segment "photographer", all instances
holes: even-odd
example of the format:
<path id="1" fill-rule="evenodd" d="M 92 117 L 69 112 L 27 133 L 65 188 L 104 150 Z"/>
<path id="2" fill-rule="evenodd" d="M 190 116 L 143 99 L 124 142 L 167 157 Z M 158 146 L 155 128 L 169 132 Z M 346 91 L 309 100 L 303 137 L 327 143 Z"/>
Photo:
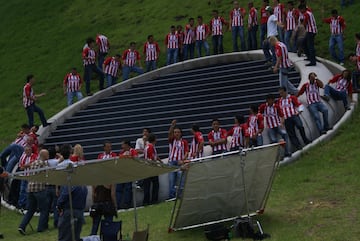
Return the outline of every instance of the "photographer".
<path id="1" fill-rule="evenodd" d="M 90 235 L 96 235 L 98 230 L 99 225 L 101 220 L 101 217 L 104 216 L 104 219 L 108 221 L 112 221 L 114 216 L 117 217 L 116 196 L 116 192 L 115 185 L 99 185 L 93 187 L 93 204 L 91 208 L 90 215 L 92 217 L 93 221 L 92 227 Z"/>

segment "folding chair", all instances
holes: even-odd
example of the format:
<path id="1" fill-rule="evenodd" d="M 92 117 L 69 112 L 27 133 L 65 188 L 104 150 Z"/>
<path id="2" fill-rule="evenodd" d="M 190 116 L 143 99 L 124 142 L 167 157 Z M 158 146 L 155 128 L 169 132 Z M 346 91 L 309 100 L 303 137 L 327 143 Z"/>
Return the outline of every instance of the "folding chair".
<path id="1" fill-rule="evenodd" d="M 113 221 L 101 220 L 100 235 L 101 241 L 117 241 L 121 240 L 121 230 L 122 222 L 120 221 Z"/>
<path id="2" fill-rule="evenodd" d="M 148 241 L 149 233 L 149 225 L 147 225 L 147 229 L 141 231 L 137 231 L 133 232 L 133 236 L 132 241 Z"/>

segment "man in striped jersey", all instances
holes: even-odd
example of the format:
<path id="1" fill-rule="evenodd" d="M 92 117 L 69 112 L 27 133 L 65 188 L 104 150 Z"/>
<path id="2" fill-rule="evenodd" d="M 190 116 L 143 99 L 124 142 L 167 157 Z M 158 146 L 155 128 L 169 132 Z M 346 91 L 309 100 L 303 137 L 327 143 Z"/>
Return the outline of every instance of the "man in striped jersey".
<path id="1" fill-rule="evenodd" d="M 299 15 L 299 11 L 298 10 L 294 8 L 294 3 L 293 1 L 289 1 L 287 6 L 286 19 L 286 24 L 285 35 L 284 37 L 285 41 L 284 43 L 286 44 L 288 51 L 293 52 L 297 51 L 296 50 L 296 42 L 291 43 L 291 37 L 295 29 L 298 24 Z"/>
<path id="2" fill-rule="evenodd" d="M 257 10 L 254 6 L 253 2 L 249 2 L 248 5 L 249 10 L 248 23 L 248 46 L 249 50 L 253 50 L 257 49 L 257 37 L 258 23 L 257 14 L 258 16 Z"/>
<path id="3" fill-rule="evenodd" d="M 194 24 L 194 18 L 190 18 L 189 21 L 189 22 L 185 27 L 183 46 L 183 60 L 192 59 L 194 58 L 195 42 L 195 34 L 196 28 Z"/>
<path id="4" fill-rule="evenodd" d="M 275 101 L 275 97 L 273 94 L 269 94 L 266 98 L 266 102 L 260 105 L 259 108 L 259 113 L 262 113 L 265 119 L 265 124 L 268 129 L 268 135 L 271 143 L 276 143 L 278 142 L 277 135 L 280 135 L 285 142 L 286 142 L 285 147 L 285 157 L 287 157 L 291 156 L 291 153 L 289 149 L 289 145 L 288 136 L 286 131 L 284 128 L 284 116 L 282 111 L 279 105 Z"/>
<path id="5" fill-rule="evenodd" d="M 334 60 L 340 64 L 340 65 L 344 65 L 344 51 L 343 36 L 346 25 L 343 17 L 338 15 L 338 11 L 335 9 L 331 10 L 332 17 L 327 18 L 323 19 L 323 23 L 327 23 L 330 25 L 330 29 L 331 35 L 329 41 L 329 49 L 330 53 Z M 337 45 L 338 51 L 338 56 L 336 53 L 335 49 L 335 45 Z"/>
<path id="6" fill-rule="evenodd" d="M 32 147 L 30 145 L 26 145 L 24 149 L 24 151 L 21 157 L 20 157 L 18 166 L 21 171 L 27 171 L 33 162 L 37 159 L 38 155 L 37 153 L 33 153 L 32 151 Z M 19 196 L 18 203 L 18 208 L 22 209 L 26 208 L 27 200 L 27 189 L 28 181 L 26 180 L 21 180 Z M 29 173 L 25 174 L 29 176 Z"/>
<path id="7" fill-rule="evenodd" d="M 39 107 L 35 104 L 36 100 L 40 97 L 45 96 L 45 93 L 35 94 L 32 88 L 35 82 L 35 78 L 34 75 L 30 74 L 31 75 L 28 75 L 26 79 L 27 83 L 25 85 L 23 89 L 23 105 L 27 113 L 30 128 L 34 125 L 34 112 L 38 113 L 43 126 L 44 127 L 48 126 L 49 124 L 46 119 L 44 113 L 40 107 Z"/>
<path id="8" fill-rule="evenodd" d="M 235 52 L 239 51 L 238 44 L 238 35 L 240 39 L 241 49 L 243 51 L 247 50 L 246 49 L 245 43 L 244 26 L 244 18 L 246 11 L 245 9 L 239 6 L 239 2 L 234 0 L 233 4 L 234 8 L 230 11 L 230 26 L 232 34 L 233 47 L 233 51 Z"/>
<path id="9" fill-rule="evenodd" d="M 324 86 L 323 82 L 319 79 L 317 77 L 316 73 L 312 72 L 308 74 L 309 82 L 303 84 L 297 96 L 298 97 L 304 93 L 306 94 L 307 104 L 308 102 L 308 108 L 314 120 L 320 135 L 325 134 L 330 128 L 329 129 L 328 112 L 328 108 L 321 102 L 319 88 L 323 88 Z M 321 112 L 323 117 L 323 124 L 321 123 L 321 119 L 319 113 L 320 112 Z"/>
<path id="10" fill-rule="evenodd" d="M 290 140 L 292 144 L 297 150 L 302 149 L 302 147 L 296 134 L 295 127 L 298 129 L 305 145 L 309 144 L 311 142 L 306 136 L 304 127 L 299 115 L 303 110 L 303 105 L 299 102 L 297 97 L 293 95 L 288 94 L 285 87 L 280 87 L 279 90 L 280 97 L 278 101 L 278 105 L 283 113 L 285 121 L 284 120 L 286 130 L 289 136 Z"/>
<path id="11" fill-rule="evenodd" d="M 116 189 L 116 193 L 117 207 L 120 208 L 128 209 L 128 208 L 132 207 L 132 182 L 129 182 L 125 183 L 117 184 Z M 119 155 L 120 158 L 125 157 L 131 157 L 133 158 L 138 157 L 138 153 L 135 149 L 131 147 L 131 142 L 128 140 L 126 140 L 121 143 L 121 147 L 122 149 Z"/>
<path id="12" fill-rule="evenodd" d="M 248 138 L 248 127 L 246 123 L 245 122 L 244 116 L 240 115 L 236 115 L 234 119 L 234 126 L 228 131 L 227 135 L 230 136 L 231 136 L 231 141 L 229 150 L 231 151 L 235 151 L 243 148 L 244 146 L 245 148 L 245 138 Z"/>
<path id="13" fill-rule="evenodd" d="M 144 44 L 143 52 L 145 56 L 146 73 L 157 68 L 157 61 L 160 53 L 160 49 L 158 44 L 154 39 L 153 35 L 149 35 L 147 38 L 148 41 Z"/>
<path id="14" fill-rule="evenodd" d="M 189 151 L 188 142 L 182 138 L 182 132 L 180 127 L 176 126 L 176 120 L 173 120 L 169 129 L 168 135 L 169 147 L 169 157 L 168 164 L 171 166 L 179 167 L 183 165 L 187 162 Z M 176 197 L 177 189 L 178 186 L 178 194 L 181 194 L 181 190 L 184 184 L 184 178 L 182 175 L 182 171 L 175 171 L 169 174 L 169 199 L 172 199 Z"/>
<path id="15" fill-rule="evenodd" d="M 191 133 L 193 134 L 193 138 L 191 143 L 189 156 L 191 160 L 192 159 L 199 158 L 203 157 L 203 153 L 204 139 L 202 134 L 200 130 L 200 128 L 197 124 L 193 124 L 191 128 Z"/>
<path id="16" fill-rule="evenodd" d="M 264 129 L 264 120 L 262 114 L 258 111 L 258 107 L 254 105 L 250 105 L 250 114 L 247 120 L 248 133 L 248 137 L 246 139 L 246 145 L 247 147 L 256 146 L 254 147 L 263 145 L 263 140 L 262 133 Z"/>
<path id="17" fill-rule="evenodd" d="M 276 37 L 271 37 L 269 41 L 272 46 L 274 46 L 277 60 L 273 70 L 274 74 L 275 72 L 276 74 L 279 69 L 279 77 L 280 87 L 286 87 L 289 91 L 289 92 L 293 94 L 297 94 L 298 91 L 296 87 L 290 82 L 288 78 L 288 74 L 291 69 L 293 64 L 292 63 L 289 58 L 287 48 L 285 44 L 279 41 L 278 41 Z"/>
<path id="18" fill-rule="evenodd" d="M 159 177 L 157 176 L 152 176 L 154 177 L 149 177 L 143 180 L 143 188 L 144 192 L 143 205 L 146 206 L 144 205 L 154 204 L 158 202 L 159 184 Z M 148 137 L 148 141 L 145 147 L 144 152 L 144 158 L 153 162 L 161 161 L 157 154 L 157 151 L 155 146 L 156 142 L 156 136 L 152 133 L 150 133 Z M 151 183 L 152 185 L 152 191 L 150 196 Z"/>
<path id="19" fill-rule="evenodd" d="M 113 158 L 117 156 L 118 155 L 114 152 L 112 152 L 112 143 L 109 141 L 105 141 L 103 144 L 103 150 L 105 150 L 101 153 L 97 155 L 99 156 L 96 158 L 101 160 L 104 159 Z"/>
<path id="20" fill-rule="evenodd" d="M 143 74 L 143 70 L 141 64 L 140 58 L 140 54 L 136 49 L 136 44 L 135 42 L 131 42 L 130 44 L 130 48 L 124 51 L 122 57 L 122 68 L 123 80 L 127 80 L 129 78 L 129 74 L 132 72 L 140 74 Z M 137 62 L 139 66 L 135 66 Z"/>
<path id="21" fill-rule="evenodd" d="M 27 141 L 30 135 L 30 128 L 28 124 L 24 124 L 21 126 L 21 130 L 17 135 L 16 139 L 8 146 L 2 151 L 0 155 L 1 161 L 1 166 L 5 168 L 7 172 L 11 172 L 18 161 L 20 157 L 23 153 L 24 152 L 24 148 L 27 144 Z"/>
<path id="22" fill-rule="evenodd" d="M 102 68 L 104 73 L 106 77 L 107 83 L 107 87 L 109 87 L 116 84 L 118 77 L 119 73 L 119 69 L 121 66 L 121 56 L 120 54 L 116 54 L 116 55 L 112 57 L 108 57 L 104 62 Z"/>
<path id="23" fill-rule="evenodd" d="M 104 60 L 110 48 L 110 44 L 107 37 L 105 35 L 101 34 L 97 34 L 96 39 L 96 43 L 98 47 L 98 66 L 101 70 L 102 69 Z"/>
<path id="24" fill-rule="evenodd" d="M 167 49 L 167 60 L 166 65 L 177 63 L 178 59 L 179 49 L 182 43 L 180 38 L 178 34 L 177 35 L 175 27 L 173 24 L 170 28 L 170 33 L 167 34 L 165 38 L 165 45 Z"/>
<path id="25" fill-rule="evenodd" d="M 228 24 L 223 17 L 219 16 L 218 10 L 213 10 L 214 11 L 212 13 L 213 17 L 210 22 L 210 30 L 212 33 L 213 55 L 214 54 L 215 55 L 219 54 L 223 54 L 224 50 L 223 49 L 223 31 L 225 31 Z"/>
<path id="26" fill-rule="evenodd" d="M 104 74 L 101 69 L 96 66 L 96 53 L 94 49 L 95 40 L 91 38 L 87 38 L 87 46 L 84 47 L 82 54 L 83 63 L 84 67 L 84 78 L 86 85 L 86 93 L 89 97 L 90 96 L 92 95 L 90 87 L 90 84 L 92 72 L 94 72 L 98 75 L 99 79 L 99 90 L 105 89 L 104 88 Z"/>
<path id="27" fill-rule="evenodd" d="M 352 100 L 352 91 L 351 75 L 351 71 L 347 70 L 343 70 L 341 74 L 336 74 L 333 78 L 329 80 L 324 89 L 324 96 L 321 97 L 326 101 L 330 101 L 330 95 L 333 99 L 337 100 L 341 100 L 343 103 L 345 110 L 349 110 L 351 109 L 349 104 L 348 103 L 348 97 Z M 331 87 L 330 84 L 336 84 L 335 88 Z"/>
<path id="28" fill-rule="evenodd" d="M 307 56 L 307 60 L 311 62 L 307 64 L 305 65 L 307 66 L 316 66 L 316 53 L 314 40 L 317 33 L 317 29 L 316 22 L 314 15 L 308 10 L 306 5 L 304 4 L 300 4 L 298 8 L 301 13 L 303 16 L 304 22 L 303 22 L 306 29 L 305 46 L 305 53 Z"/>
<path id="29" fill-rule="evenodd" d="M 67 105 L 70 106 L 73 102 L 73 100 L 76 96 L 78 101 L 82 99 L 83 97 L 82 93 L 81 92 L 82 83 L 82 79 L 78 73 L 75 67 L 73 67 L 70 73 L 66 74 L 63 81 L 63 87 L 64 95 L 68 96 L 67 97 Z"/>
<path id="30" fill-rule="evenodd" d="M 208 42 L 206 40 L 210 33 L 210 30 L 208 25 L 203 23 L 203 19 L 202 16 L 198 16 L 197 20 L 198 24 L 196 28 L 196 41 L 197 57 L 202 57 L 202 46 L 204 47 L 206 56 L 209 56 L 210 54 L 210 50 Z"/>
<path id="31" fill-rule="evenodd" d="M 227 132 L 225 129 L 221 128 L 220 127 L 220 121 L 217 119 L 213 119 L 212 122 L 212 126 L 213 130 L 212 130 L 208 133 L 208 137 L 209 143 L 212 148 L 212 155 L 220 154 L 226 152 L 227 150 L 226 144 L 227 142 Z"/>
<path id="32" fill-rule="evenodd" d="M 284 24 L 285 24 L 285 9 L 284 4 L 280 3 L 280 1 L 278 0 L 273 0 L 274 7 L 273 5 L 274 14 L 279 22 L 279 23 Z M 283 27 L 282 27 L 278 25 L 277 27 L 278 29 L 278 37 L 282 43 L 283 41 L 284 43 L 284 32 Z"/>

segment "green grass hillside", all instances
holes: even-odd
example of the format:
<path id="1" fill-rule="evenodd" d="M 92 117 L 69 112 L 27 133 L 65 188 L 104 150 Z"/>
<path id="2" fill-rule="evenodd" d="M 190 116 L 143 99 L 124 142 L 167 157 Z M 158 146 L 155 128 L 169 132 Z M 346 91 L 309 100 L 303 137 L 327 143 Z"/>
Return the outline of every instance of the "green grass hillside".
<path id="1" fill-rule="evenodd" d="M 103 0 L 93 1 L 74 0 L 54 1 L 37 0 L 31 1 L 12 0 L 3 2 L 0 10 L 2 23 L 2 30 L 0 34 L 0 58 L 1 68 L 0 75 L 2 90 L 0 97 L 1 135 L 0 148 L 12 141 L 21 124 L 27 121 L 26 115 L 21 103 L 22 89 L 27 74 L 32 73 L 36 75 L 38 81 L 34 87 L 36 93 L 46 92 L 46 96 L 38 100 L 38 104 L 45 112 L 48 118 L 66 106 L 65 98 L 62 94 L 62 79 L 71 66 L 77 66 L 82 75 L 81 51 L 86 38 L 90 36 L 95 37 L 96 33 L 103 33 L 109 37 L 112 46 L 111 54 L 120 53 L 127 48 L 130 41 L 136 41 L 140 50 L 148 34 L 153 34 L 160 44 L 162 53 L 159 66 L 165 65 L 165 51 L 163 40 L 169 29 L 170 25 L 185 25 L 189 17 L 203 16 L 206 22 L 210 21 L 212 9 L 218 9 L 222 16 L 228 17 L 228 13 L 232 6 L 231 1 L 214 0 L 204 1 L 197 1 L 185 0 L 177 2 L 167 0 L 157 1 L 131 0 L 107 1 Z M 315 11 L 319 28 L 319 33 L 316 39 L 317 50 L 318 56 L 329 57 L 327 49 L 328 33 L 328 25 L 322 24 L 320 20 L 321 16 L 327 16 L 332 8 L 340 8 L 337 1 L 310 1 L 310 5 Z M 347 37 L 345 44 L 347 53 L 354 50 L 353 36 L 356 29 L 355 25 L 357 18 L 356 11 L 358 4 L 340 11 L 346 18 L 348 22 Z M 231 52 L 231 32 L 226 32 L 224 37 L 225 47 L 225 52 Z M 241 5 L 247 8 L 247 1 L 240 1 Z M 256 0 L 255 5 L 260 7 L 261 1 Z M 97 84 L 92 84 L 94 92 Z M 34 120 L 39 123 L 36 115 Z"/>
<path id="2" fill-rule="evenodd" d="M 47 92 L 46 96 L 39 99 L 38 104 L 44 111 L 48 119 L 66 106 L 66 101 L 62 93 L 62 79 L 71 66 L 77 66 L 82 75 L 81 51 L 86 38 L 100 32 L 108 36 L 112 45 L 111 54 L 120 53 L 127 47 L 130 41 L 136 41 L 140 50 L 148 34 L 153 34 L 161 47 L 160 67 L 165 63 L 165 52 L 163 40 L 171 25 L 184 25 L 189 17 L 203 16 L 206 21 L 211 20 L 211 9 L 218 9 L 222 15 L 228 18 L 228 13 L 232 6 L 231 1 L 214 0 L 202 1 L 185 0 L 181 1 L 158 0 L 148 1 L 143 0 L 93 1 L 70 0 L 56 1 L 36 0 L 30 1 L 12 0 L 2 2 L 0 13 L 2 28 L 0 32 L 0 69 L 1 89 L 0 102 L 1 134 L 0 145 L 1 149 L 10 143 L 15 137 L 20 125 L 27 122 L 26 114 L 22 106 L 21 96 L 26 74 L 32 73 L 36 75 L 37 81 L 34 87 L 35 92 Z M 335 139 L 311 150 L 298 162 L 280 169 L 275 181 L 266 212 L 261 218 L 265 231 L 272 235 L 272 240 L 347 240 L 359 240 L 359 190 L 359 147 L 360 137 L 358 133 L 360 117 L 359 110 L 355 115 L 339 132 Z M 317 56 L 329 58 L 328 48 L 329 26 L 321 23 L 321 18 L 329 15 L 331 9 L 337 8 L 347 21 L 345 48 L 347 54 L 354 51 L 355 44 L 353 36 L 358 29 L 358 15 L 359 3 L 340 10 L 340 1 L 316 0 L 308 3 L 315 12 L 319 29 L 316 41 Z M 140 224 L 151 223 L 150 240 L 205 240 L 201 229 L 179 232 L 170 235 L 166 233 L 171 208 L 170 204 L 162 204 L 155 207 L 140 210 Z M 35 234 L 23 237 L 18 234 L 16 229 L 22 217 L 6 210 L 0 217 L 1 230 L 8 240 L 56 240 L 56 230 L 49 231 L 44 234 Z M 125 233 L 132 230 L 132 213 L 120 215 L 125 224 Z M 231 52 L 231 33 L 225 32 L 225 52 Z M 86 235 L 90 228 L 90 220 L 87 220 L 83 234 Z M 261 0 L 255 0 L 255 6 L 260 7 Z M 95 91 L 98 83 L 92 82 L 92 87 Z M 240 1 L 241 6 L 246 6 L 247 1 Z M 34 120 L 39 123 L 37 115 Z"/>

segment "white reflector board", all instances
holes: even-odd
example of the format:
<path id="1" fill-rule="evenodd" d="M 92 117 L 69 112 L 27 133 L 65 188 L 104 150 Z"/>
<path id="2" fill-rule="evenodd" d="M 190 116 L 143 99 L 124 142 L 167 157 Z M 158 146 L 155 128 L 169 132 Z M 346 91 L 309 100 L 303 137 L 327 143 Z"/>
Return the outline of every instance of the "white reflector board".
<path id="1" fill-rule="evenodd" d="M 190 228 L 204 225 L 215 222 L 218 222 L 245 215 L 249 213 L 254 213 L 265 208 L 266 201 L 269 194 L 276 168 L 278 164 L 279 158 L 280 144 L 273 144 L 257 148 L 244 150 L 241 155 L 238 153 L 215 158 L 211 159 L 207 159 L 192 163 L 186 175 L 185 184 L 182 196 L 180 200 L 176 201 L 172 219 L 170 225 L 170 229 L 175 230 Z M 244 164 L 245 182 L 248 204 L 248 211 L 246 205 L 246 200 L 244 194 L 244 185 L 242 173 L 242 166 Z"/>
<path id="2" fill-rule="evenodd" d="M 23 176 L 24 172 L 19 172 L 14 174 L 13 178 L 21 179 L 25 179 L 29 181 L 32 181 L 57 185 L 99 185 L 130 182 L 174 171 L 176 169 L 163 164 L 150 162 L 143 159 L 133 158 L 113 158 L 115 159 L 85 161 L 81 163 L 76 163 L 73 167 L 61 168 L 63 169 L 55 168 L 47 168 L 35 170 L 28 176 Z M 27 171 L 28 174 L 31 171 Z"/>

